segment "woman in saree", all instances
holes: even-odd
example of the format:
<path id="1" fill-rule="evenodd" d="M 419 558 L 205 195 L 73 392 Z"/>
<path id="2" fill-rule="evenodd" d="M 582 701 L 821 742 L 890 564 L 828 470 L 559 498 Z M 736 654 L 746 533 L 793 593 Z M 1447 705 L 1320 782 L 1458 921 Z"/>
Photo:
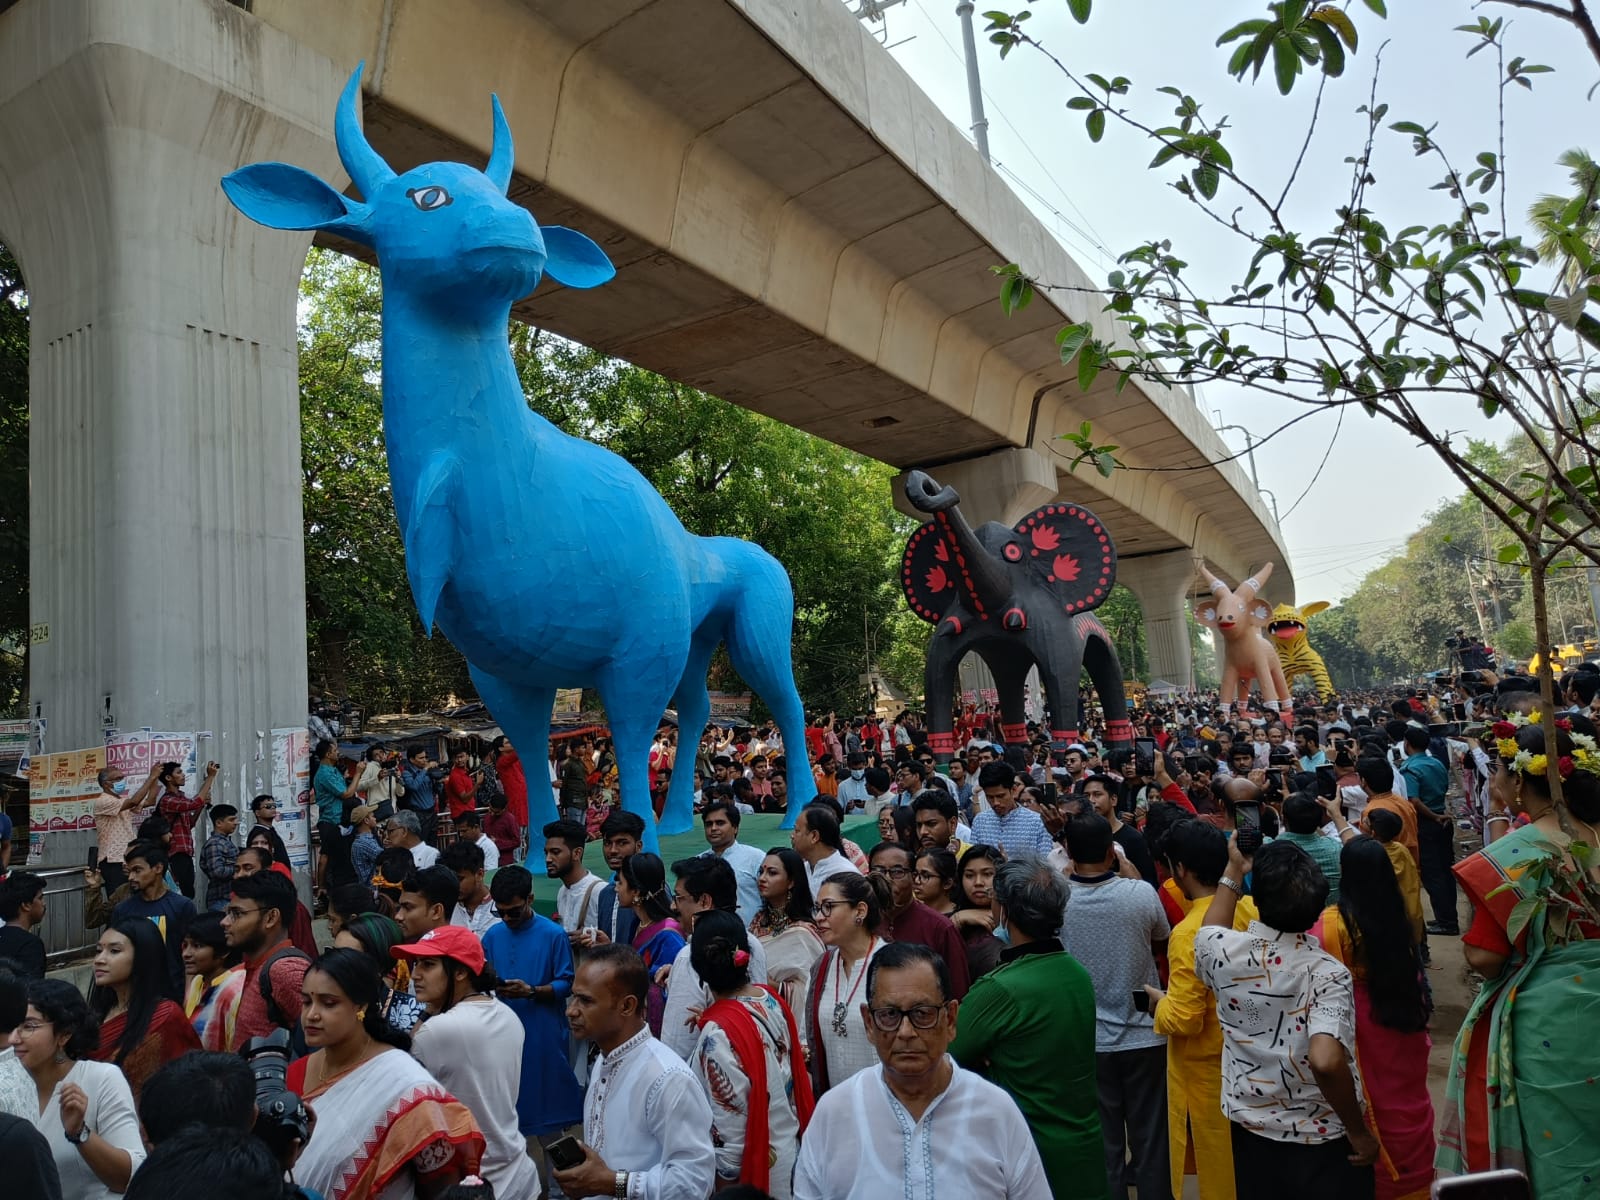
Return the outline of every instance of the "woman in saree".
<path id="1" fill-rule="evenodd" d="M 116 1064 L 123 1071 L 137 1103 L 144 1081 L 165 1063 L 192 1050 L 202 1049 L 201 1042 L 182 1007 L 166 996 L 169 979 L 165 947 L 156 924 L 144 917 L 131 917 L 112 925 L 101 934 L 93 964 L 93 983 L 88 1000 L 100 1022 L 100 1045 L 91 1057 Z"/>
<path id="2" fill-rule="evenodd" d="M 1375 1168 L 1377 1200 L 1424 1200 L 1431 1188 L 1435 1152 L 1434 1113 L 1428 1087 L 1428 1059 L 1432 1044 L 1427 1029 L 1430 1006 L 1422 984 L 1421 967 L 1400 888 L 1383 844 L 1365 835 L 1346 842 L 1340 854 L 1341 883 L 1338 904 L 1327 908 L 1312 931 L 1326 951 L 1350 969 L 1354 980 L 1357 1059 L 1370 1119 L 1382 1147 Z"/>
<path id="3" fill-rule="evenodd" d="M 750 982 L 748 936 L 734 913 L 716 910 L 697 915 L 691 941 L 691 964 L 714 1000 L 699 1017 L 699 1034 L 687 1061 L 705 1089 L 711 1107 L 718 1187 L 745 1184 L 777 1200 L 790 1200 L 799 1142 L 813 1110 L 810 1082 L 794 1016 L 772 988 Z"/>
<path id="4" fill-rule="evenodd" d="M 1600 1128 L 1600 1087 L 1592 1085 L 1594 1029 L 1600 1024 L 1600 929 L 1587 917 L 1594 905 L 1579 905 L 1579 880 L 1600 846 L 1600 756 L 1593 737 L 1558 728 L 1556 754 L 1548 755 L 1537 715 L 1495 723 L 1492 744 L 1498 752 L 1490 784 L 1491 811 L 1485 822 L 1504 830 L 1517 813 L 1529 819 L 1454 866 L 1455 874 L 1473 903 L 1474 919 L 1462 939 L 1466 961 L 1487 980 L 1467 1015 L 1454 1046 L 1436 1167 L 1447 1175 L 1509 1167 L 1525 1171 L 1539 1200 L 1572 1200 L 1596 1195 L 1595 1129 Z M 1559 771 L 1564 801 L 1560 812 L 1550 795 L 1547 771 Z M 1580 843 L 1589 849 L 1576 858 L 1570 850 Z"/>
<path id="5" fill-rule="evenodd" d="M 666 889 L 665 868 L 659 856 L 649 853 L 637 853 L 623 860 L 619 868 L 616 886 L 618 903 L 632 908 L 638 917 L 638 929 L 632 940 L 633 948 L 639 952 L 652 981 L 646 1003 L 646 1019 L 653 1035 L 659 1037 L 665 1004 L 665 979 L 662 968 L 669 968 L 686 942 L 675 916 L 671 893 Z"/>
<path id="6" fill-rule="evenodd" d="M 813 903 L 803 858 L 788 847 L 770 850 L 758 871 L 757 886 L 762 906 L 750 923 L 748 932 L 761 940 L 766 959 L 768 980 L 792 1012 L 801 1011 L 815 962 L 825 949 L 813 920 Z"/>
<path id="7" fill-rule="evenodd" d="M 198 913 L 184 932 L 182 952 L 187 982 L 184 1009 L 204 1050 L 222 1051 L 231 1043 L 246 972 L 238 953 L 227 946 L 220 913 Z"/>
<path id="8" fill-rule="evenodd" d="M 308 968 L 303 984 L 302 1025 L 311 1054 L 289 1065 L 287 1083 L 313 1109 L 315 1128 L 295 1166 L 295 1181 L 331 1200 L 430 1200 L 477 1171 L 486 1143 L 470 1112 L 409 1055 L 410 1036 L 394 1031 L 379 1012 L 383 986 L 377 965 L 360 951 L 338 948 L 326 952 Z"/>

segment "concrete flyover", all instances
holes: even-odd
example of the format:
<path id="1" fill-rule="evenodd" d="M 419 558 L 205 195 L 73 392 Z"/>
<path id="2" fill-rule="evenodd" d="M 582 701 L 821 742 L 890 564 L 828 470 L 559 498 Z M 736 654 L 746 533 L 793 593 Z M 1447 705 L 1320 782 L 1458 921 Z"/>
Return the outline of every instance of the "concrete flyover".
<path id="1" fill-rule="evenodd" d="M 1092 302 L 1057 288 L 1014 317 L 1001 315 L 990 265 L 1015 260 L 1054 285 L 1088 284 L 1087 277 L 838 0 L 140 0 L 0 0 L 0 235 L 16 250 L 33 293 L 33 619 L 52 623 L 52 641 L 34 656 L 34 696 L 51 710 L 53 745 L 87 744 L 108 694 L 122 722 L 247 732 L 303 719 L 304 663 L 265 648 L 304 641 L 292 312 L 305 239 L 258 229 L 228 208 L 215 181 L 232 167 L 261 158 L 284 158 L 342 183 L 330 139 L 337 84 L 365 58 L 368 139 L 398 170 L 434 158 L 484 159 L 490 135 L 487 91 L 500 94 L 518 143 L 512 194 L 545 221 L 579 227 L 602 243 L 620 268 L 616 282 L 591 294 L 544 284 L 518 316 L 900 467 L 924 467 L 969 495 L 963 508 L 980 519 L 1014 515 L 1051 496 L 1090 504 L 1117 537 L 1126 581 L 1145 603 L 1156 673 L 1181 680 L 1189 674 L 1182 615 L 1192 547 L 1232 576 L 1267 558 L 1279 563 L 1274 595 L 1293 593 L 1277 528 L 1239 469 L 1186 393 L 1130 385 L 1119 397 L 1105 377 L 1086 395 L 1058 360 L 1052 335 L 1064 320 L 1090 320 L 1105 337 L 1115 330 Z M 1057 437 L 1089 419 L 1135 471 L 1069 473 Z"/>

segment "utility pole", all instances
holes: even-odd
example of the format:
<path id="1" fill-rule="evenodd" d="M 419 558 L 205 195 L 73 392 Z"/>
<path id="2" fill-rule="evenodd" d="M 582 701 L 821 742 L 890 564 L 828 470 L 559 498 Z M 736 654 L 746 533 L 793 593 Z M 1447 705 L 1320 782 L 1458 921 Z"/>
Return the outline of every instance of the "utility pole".
<path id="1" fill-rule="evenodd" d="M 976 145 L 986 164 L 991 162 L 987 134 L 988 123 L 985 115 L 976 49 L 973 21 L 974 0 L 958 0 L 956 11 L 961 23 L 972 124 L 971 129 Z"/>

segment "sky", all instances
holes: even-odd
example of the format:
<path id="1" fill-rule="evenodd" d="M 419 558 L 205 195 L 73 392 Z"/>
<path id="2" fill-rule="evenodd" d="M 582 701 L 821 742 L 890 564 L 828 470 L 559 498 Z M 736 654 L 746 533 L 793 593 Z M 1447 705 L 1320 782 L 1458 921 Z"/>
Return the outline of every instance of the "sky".
<path id="1" fill-rule="evenodd" d="M 1386 39 L 1377 98 L 1390 106 L 1384 123 L 1407 119 L 1438 127 L 1434 136 L 1460 165 L 1497 146 L 1494 52 L 1463 58 L 1474 40 L 1451 29 L 1486 15 L 1507 17 L 1507 52 L 1557 69 L 1536 79 L 1533 93 L 1509 87 L 1505 135 L 1510 224 L 1523 231 L 1522 215 L 1537 194 L 1570 190 L 1556 157 L 1574 145 L 1600 150 L 1585 138 L 1600 104 L 1585 95 L 1600 73 L 1573 28 L 1537 14 L 1463 0 L 1391 0 L 1386 21 L 1351 3 L 1362 41 L 1324 95 L 1319 129 L 1300 172 L 1291 207 L 1305 229 L 1329 226 L 1335 198 L 1348 193 L 1347 155 L 1359 151 L 1367 120 L 1354 112 L 1370 95 L 1375 52 Z M 983 34 L 983 10 L 1021 8 L 1022 0 L 977 4 L 976 29 L 992 161 L 1089 273 L 1102 281 L 1121 252 L 1152 238 L 1170 237 L 1197 283 L 1222 293 L 1242 275 L 1242 253 L 1167 185 L 1177 170 L 1147 170 L 1153 148 L 1139 132 L 1110 126 L 1101 144 L 1088 141 L 1080 114 L 1064 109 L 1070 86 L 1053 65 L 1023 46 L 1002 62 Z M 1375 567 L 1400 550 L 1431 509 L 1463 490 L 1439 460 L 1386 421 L 1329 412 L 1304 420 L 1254 452 L 1260 485 L 1277 504 L 1301 602 L 1343 599 Z M 1075 70 L 1127 76 L 1135 85 L 1125 103 L 1140 117 L 1165 117 L 1173 101 L 1154 90 L 1171 83 L 1196 98 L 1208 116 L 1226 112 L 1233 127 L 1226 140 L 1242 177 L 1282 187 L 1305 134 L 1316 79 L 1302 78 L 1289 98 L 1281 96 L 1266 73 L 1258 84 L 1235 82 L 1224 70 L 1231 48 L 1215 48 L 1216 35 L 1239 21 L 1265 14 L 1266 0 L 1098 0 L 1088 26 L 1073 23 L 1063 0 L 1035 0 L 1028 30 Z M 956 0 L 904 0 L 868 26 L 953 123 L 966 131 L 971 122 Z M 1372 206 L 1392 232 L 1406 225 L 1450 219 L 1452 205 L 1428 187 L 1441 173 L 1435 160 L 1415 160 L 1408 137 L 1386 132 L 1376 144 Z M 1217 425 L 1240 425 L 1260 436 L 1300 410 L 1290 402 L 1234 386 L 1207 385 L 1197 400 Z M 1505 438 L 1507 430 L 1453 397 L 1437 404 L 1433 427 L 1469 436 Z M 1221 432 L 1236 452 L 1245 449 L 1240 430 Z"/>

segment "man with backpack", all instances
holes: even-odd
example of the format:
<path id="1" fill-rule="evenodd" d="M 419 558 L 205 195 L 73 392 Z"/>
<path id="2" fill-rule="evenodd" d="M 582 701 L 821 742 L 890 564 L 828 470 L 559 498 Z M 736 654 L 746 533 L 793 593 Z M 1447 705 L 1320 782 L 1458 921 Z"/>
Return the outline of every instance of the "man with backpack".
<path id="1" fill-rule="evenodd" d="M 265 1036 L 280 1028 L 296 1032 L 302 1008 L 301 986 L 311 959 L 289 941 L 289 927 L 298 902 L 292 882 L 273 871 L 235 878 L 227 907 L 223 911 L 223 930 L 228 946 L 241 955 L 247 969 L 232 1036 L 226 1049 L 236 1052 L 252 1038 Z"/>

